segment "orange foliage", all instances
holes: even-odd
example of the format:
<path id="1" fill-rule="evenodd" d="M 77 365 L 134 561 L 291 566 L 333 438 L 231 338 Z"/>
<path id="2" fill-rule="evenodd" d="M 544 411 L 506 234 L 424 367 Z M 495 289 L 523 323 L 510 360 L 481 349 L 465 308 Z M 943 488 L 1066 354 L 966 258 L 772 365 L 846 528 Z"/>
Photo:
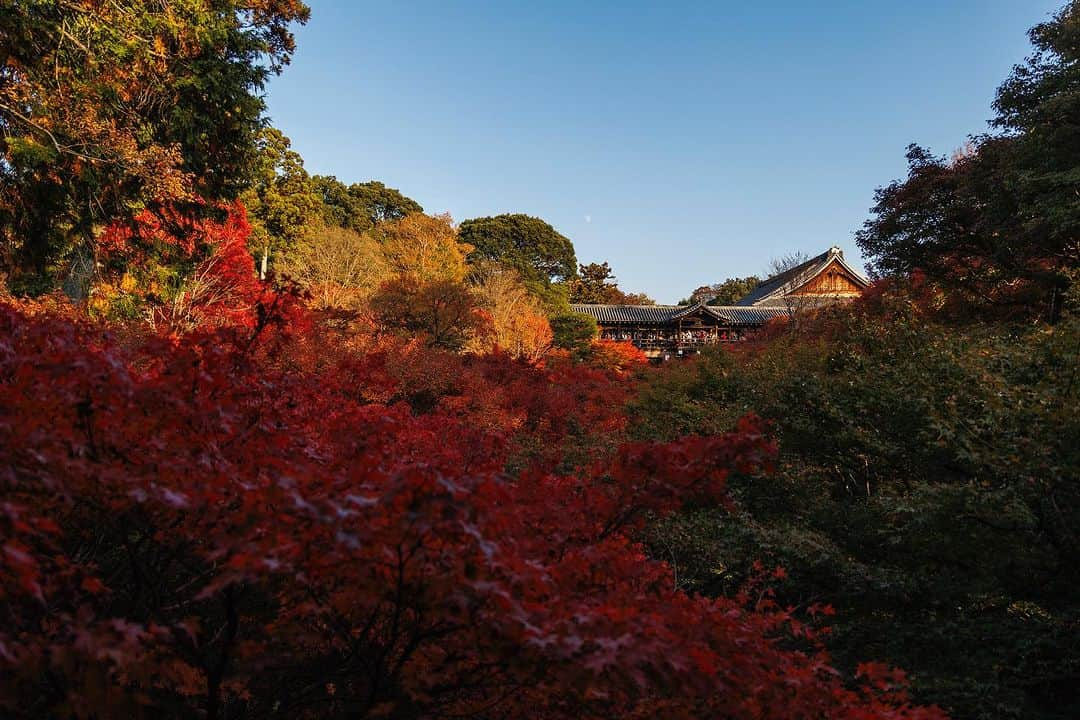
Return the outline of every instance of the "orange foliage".
<path id="1" fill-rule="evenodd" d="M 632 343 L 600 339 L 593 341 L 589 349 L 588 358 L 589 365 L 619 376 L 624 375 L 647 364 L 648 360 L 644 353 Z"/>
<path id="2" fill-rule="evenodd" d="M 469 245 L 459 242 L 451 219 L 448 215 L 430 216 L 420 213 L 413 213 L 401 219 L 385 223 L 379 227 L 378 234 L 387 264 L 396 275 L 411 277 L 422 283 L 441 281 L 461 282 L 466 273 L 465 258 L 472 249 Z"/>

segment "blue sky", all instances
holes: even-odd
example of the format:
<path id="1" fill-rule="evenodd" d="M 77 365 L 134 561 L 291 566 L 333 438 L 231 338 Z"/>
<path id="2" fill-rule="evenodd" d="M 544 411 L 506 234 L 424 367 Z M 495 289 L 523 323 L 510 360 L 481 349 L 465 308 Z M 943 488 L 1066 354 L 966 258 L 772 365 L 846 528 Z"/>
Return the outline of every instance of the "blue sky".
<path id="1" fill-rule="evenodd" d="M 813 255 L 835 244 L 858 260 L 853 234 L 867 217 L 875 188 L 905 174 L 904 148 L 913 141 L 947 155 L 986 127 L 995 88 L 1029 51 L 1025 30 L 1057 10 L 1062 0 L 861 0 L 742 2 L 355 2 L 351 0 L 309 0 L 313 19 L 297 33 L 299 47 L 291 66 L 267 88 L 272 122 L 290 137 L 312 173 L 335 175 L 346 183 L 376 179 L 400 189 L 430 212 L 450 212 L 457 221 L 511 211 L 541 216 L 574 241 L 580 262 L 609 261 L 624 290 L 647 292 L 661 302 L 674 302 L 699 285 L 764 271 L 770 259 L 797 250 Z"/>

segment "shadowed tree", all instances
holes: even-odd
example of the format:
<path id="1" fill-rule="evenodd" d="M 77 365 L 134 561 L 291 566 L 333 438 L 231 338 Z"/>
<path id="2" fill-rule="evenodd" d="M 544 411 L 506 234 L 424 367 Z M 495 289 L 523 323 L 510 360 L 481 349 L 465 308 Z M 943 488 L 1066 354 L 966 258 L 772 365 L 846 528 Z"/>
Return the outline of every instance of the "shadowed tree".
<path id="1" fill-rule="evenodd" d="M 429 346 L 452 350 L 460 350 L 472 335 L 483 328 L 486 319 L 477 312 L 478 297 L 462 283 L 445 279 L 423 282 L 412 276 L 401 276 L 384 284 L 371 298 L 370 304 L 378 323 L 385 329 L 424 338 Z"/>
<path id="2" fill-rule="evenodd" d="M 1024 64 L 1018 65 L 997 92 L 995 126 L 1004 132 L 973 138 L 966 149 L 947 161 L 914 144 L 908 148 L 908 177 L 877 190 L 871 217 L 856 236 L 860 247 L 870 260 L 870 271 L 877 276 L 904 276 L 917 271 L 968 307 L 968 311 L 1001 313 L 1058 320 L 1066 292 L 1080 263 L 1080 201 L 1076 192 L 1080 174 L 1080 1 L 1068 3 L 1052 20 L 1034 27 L 1029 34 L 1036 50 Z"/>
<path id="3" fill-rule="evenodd" d="M 0 235 L 3 245 L 2 263 L 20 291 L 47 290 L 80 253 L 93 273 L 96 235 L 106 221 L 133 218 L 153 201 L 220 201 L 235 198 L 250 180 L 255 160 L 255 137 L 262 127 L 265 103 L 260 93 L 267 79 L 288 62 L 295 45 L 288 24 L 308 19 L 308 8 L 298 0 L 224 0 L 212 4 L 170 0 L 154 2 L 34 2 L 4 3 L 0 11 L 0 51 L 6 59 L 0 74 Z"/>

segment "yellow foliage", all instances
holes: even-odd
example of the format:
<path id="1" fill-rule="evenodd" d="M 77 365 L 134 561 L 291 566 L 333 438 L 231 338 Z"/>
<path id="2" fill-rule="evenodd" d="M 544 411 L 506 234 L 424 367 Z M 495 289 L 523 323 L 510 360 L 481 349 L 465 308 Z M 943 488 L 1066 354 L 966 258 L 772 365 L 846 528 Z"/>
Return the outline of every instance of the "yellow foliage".
<path id="1" fill-rule="evenodd" d="M 445 280 L 460 282 L 464 280 L 466 273 L 466 258 L 472 247 L 458 241 L 456 230 L 449 215 L 430 216 L 419 213 L 414 213 L 403 218 L 383 225 L 377 230 L 387 264 L 394 275 L 411 277 L 423 283 Z"/>
<path id="2" fill-rule="evenodd" d="M 278 271 L 283 275 L 294 279 L 311 292 L 313 306 L 322 309 L 353 309 L 368 298 L 374 290 L 391 277 L 391 273 L 379 243 L 369 235 L 334 226 L 321 226 L 305 238 L 296 249 L 279 260 Z"/>
<path id="3" fill-rule="evenodd" d="M 533 363 L 539 362 L 551 348 L 553 336 L 549 323 L 538 300 L 528 290 L 515 271 L 493 263 L 477 266 L 471 278 L 482 308 L 489 317 L 492 325 L 492 333 L 474 338 L 467 348 L 474 352 L 490 351 L 496 347 L 514 357 Z"/>

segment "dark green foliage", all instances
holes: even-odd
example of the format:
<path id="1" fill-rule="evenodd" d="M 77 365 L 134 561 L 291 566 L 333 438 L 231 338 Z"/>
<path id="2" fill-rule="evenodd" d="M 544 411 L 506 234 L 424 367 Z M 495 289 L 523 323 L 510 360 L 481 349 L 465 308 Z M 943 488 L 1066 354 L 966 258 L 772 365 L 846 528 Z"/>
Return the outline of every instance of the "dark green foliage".
<path id="1" fill-rule="evenodd" d="M 359 219 L 361 215 L 354 207 L 348 191 L 348 187 L 332 176 L 313 175 L 312 180 L 313 185 L 323 204 L 324 221 L 329 225 L 350 229 L 355 219 Z"/>
<path id="2" fill-rule="evenodd" d="M 1062 236 L 1056 240 L 1042 228 L 1035 209 L 1026 203 L 1025 183 L 1030 169 L 1022 166 L 1023 143 L 1014 138 L 985 138 L 968 153 L 947 161 L 913 145 L 908 151 L 909 173 L 907 179 L 877 190 L 873 217 L 856 236 L 862 251 L 872 258 L 871 269 L 879 275 L 894 276 L 922 273 L 947 292 L 954 307 L 964 315 L 1001 315 L 1054 320 L 1060 314 L 1062 296 L 1068 285 L 1068 268 L 1076 265 L 1075 250 Z M 1065 196 L 1058 198 L 1067 205 L 1074 201 Z"/>
<path id="3" fill-rule="evenodd" d="M 870 656 L 909 670 L 919 701 L 940 703 L 956 717 L 1066 719 L 1080 714 L 1080 483 L 1080 319 L 1069 315 L 1080 257 L 1080 2 L 1070 2 L 1059 15 L 1030 33 L 1037 52 L 1004 83 L 997 97 L 999 135 L 981 136 L 949 160 L 912 145 L 907 178 L 878 190 L 873 215 L 857 238 L 876 275 L 911 278 L 912 297 L 882 295 L 875 314 L 839 309 L 754 353 L 707 355 L 696 362 L 668 367 L 644 388 L 633 406 L 634 430 L 642 438 L 723 431 L 750 408 L 773 421 L 782 456 L 775 475 L 732 479 L 733 512 L 704 508 L 653 528 L 648 540 L 655 553 L 677 564 L 682 584 L 708 594 L 730 593 L 747 575 L 754 560 L 779 563 L 788 569 L 778 599 L 796 606 L 828 601 L 838 608 L 831 647 L 842 666 Z M 951 319 L 991 318 L 998 324 L 945 327 L 920 316 L 913 307 Z M 1056 326 L 1009 325 L 1001 319 L 1042 317 Z"/>
<path id="4" fill-rule="evenodd" d="M 323 201 L 325 219 L 327 223 L 364 233 L 383 222 L 400 219 L 410 214 L 424 212 L 420 204 L 393 188 L 386 187 L 383 183 L 375 181 L 345 185 L 332 176 L 314 176 L 314 186 Z"/>
<path id="5" fill-rule="evenodd" d="M 757 276 L 748 276 L 744 278 L 729 278 L 720 283 L 702 286 L 693 291 L 690 296 L 679 301 L 678 305 L 689 305 L 704 302 L 709 305 L 720 306 L 734 305 L 742 298 L 751 292 L 761 281 Z"/>
<path id="6" fill-rule="evenodd" d="M 403 218 L 410 213 L 423 213 L 423 209 L 417 202 L 405 196 L 396 189 L 386 187 L 383 183 L 376 181 L 353 184 L 349 189 L 350 194 L 372 225 Z"/>
<path id="7" fill-rule="evenodd" d="M 559 348 L 574 351 L 583 351 L 598 336 L 598 325 L 594 317 L 578 313 L 567 313 L 550 318 L 550 323 L 553 335 L 553 345 Z"/>
<path id="8" fill-rule="evenodd" d="M 993 124 L 1016 136 L 1016 163 L 1019 167 L 1017 185 L 1024 237 L 1040 242 L 1059 267 L 1080 267 L 1080 195 L 1075 191 L 1080 185 L 1080 2 L 1074 0 L 1067 4 L 1053 20 L 1036 26 L 1028 33 L 1037 52 L 1023 65 L 1017 66 L 1008 80 L 999 88 L 995 105 L 998 115 Z"/>
<path id="9" fill-rule="evenodd" d="M 757 276 L 749 276 L 742 278 L 730 278 L 712 287 L 712 297 L 708 301 L 708 305 L 732 305 L 751 292 L 761 281 Z"/>
<path id="10" fill-rule="evenodd" d="M 580 304 L 655 305 L 655 301 L 643 293 L 626 293 L 619 288 L 608 262 L 580 265 L 578 277 L 570 282 L 570 302 Z"/>
<path id="11" fill-rule="evenodd" d="M 499 262 L 517 271 L 531 292 L 543 301 L 548 312 L 551 316 L 568 311 L 569 290 L 564 284 L 577 277 L 577 262 L 572 242 L 543 220 L 523 214 L 506 214 L 463 221 L 459 228 L 459 239 L 476 249 L 470 257 L 476 260 L 487 259 Z"/>
<path id="12" fill-rule="evenodd" d="M 828 601 L 838 608 L 831 648 L 842 665 L 873 657 L 909 670 L 920 701 L 939 703 L 962 718 L 1076 718 L 1080 703 L 1074 689 L 1080 678 L 1080 477 L 1080 382 L 1077 376 L 1080 319 L 1065 319 L 1051 331 L 1001 327 L 945 328 L 915 317 L 898 304 L 885 319 L 838 312 L 832 321 L 777 340 L 761 352 L 741 359 L 719 352 L 688 363 L 668 366 L 645 387 L 632 408 L 634 434 L 652 438 L 724 431 L 749 408 L 774 422 L 782 458 L 774 476 L 732 479 L 735 511 L 703 509 L 653 529 L 649 541 L 656 555 L 675 562 L 685 586 L 710 594 L 730 592 L 744 579 L 754 559 L 780 563 L 789 573 L 780 587 L 780 601 L 797 605 Z"/>

